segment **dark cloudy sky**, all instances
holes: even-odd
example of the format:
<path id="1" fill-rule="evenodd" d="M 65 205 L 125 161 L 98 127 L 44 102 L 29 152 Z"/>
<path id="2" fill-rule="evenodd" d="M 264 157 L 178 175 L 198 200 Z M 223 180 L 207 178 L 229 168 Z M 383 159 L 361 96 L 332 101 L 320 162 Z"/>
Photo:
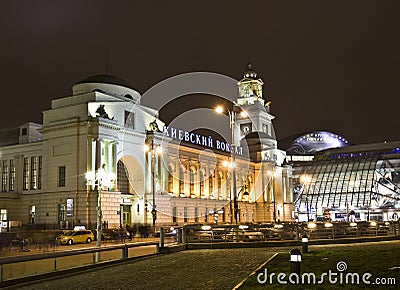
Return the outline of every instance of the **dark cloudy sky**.
<path id="1" fill-rule="evenodd" d="M 264 94 L 272 103 L 271 111 L 276 117 L 274 125 L 278 139 L 317 130 L 328 130 L 342 135 L 356 144 L 374 142 L 400 140 L 399 120 L 400 102 L 400 0 L 370 0 L 238 1 L 108 1 L 101 0 L 37 1 L 3 0 L 0 5 L 0 44 L 1 128 L 17 126 L 27 121 L 41 122 L 42 111 L 49 108 L 51 99 L 70 95 L 74 83 L 90 75 L 108 73 L 119 76 L 141 93 L 168 77 L 186 72 L 209 71 L 240 79 L 249 59 L 265 83 Z"/>

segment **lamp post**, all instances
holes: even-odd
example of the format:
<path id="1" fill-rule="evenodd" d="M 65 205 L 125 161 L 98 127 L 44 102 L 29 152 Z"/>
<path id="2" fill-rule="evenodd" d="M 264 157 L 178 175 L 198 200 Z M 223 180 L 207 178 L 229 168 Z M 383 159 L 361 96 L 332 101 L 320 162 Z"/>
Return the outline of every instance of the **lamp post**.
<path id="1" fill-rule="evenodd" d="M 270 190 L 272 190 L 273 206 L 273 220 L 275 224 L 276 222 L 276 216 L 277 218 L 276 209 L 276 202 L 275 185 L 275 178 L 277 174 L 277 172 L 275 169 L 275 165 L 273 170 L 268 172 L 270 176 L 269 185 L 270 183 Z"/>
<path id="2" fill-rule="evenodd" d="M 105 164 L 103 164 L 101 168 L 100 168 L 95 172 L 91 171 L 86 173 L 86 178 L 88 186 L 92 189 L 95 189 L 97 192 L 96 223 L 96 229 L 97 233 L 96 238 L 96 246 L 99 247 L 101 246 L 102 226 L 102 206 L 101 193 L 103 189 L 103 184 L 109 188 L 112 181 L 115 180 L 115 176 L 112 172 L 107 175 L 105 168 Z M 100 262 L 100 252 L 96 252 L 96 262 Z"/>
<path id="3" fill-rule="evenodd" d="M 156 231 L 156 226 L 155 228 L 157 217 L 156 205 L 155 196 L 156 186 L 155 165 L 155 157 L 162 152 L 162 147 L 160 146 L 155 146 L 154 142 L 154 138 L 153 131 L 149 131 L 148 134 L 148 138 L 147 143 L 145 146 L 145 150 L 146 152 L 150 152 L 151 156 L 150 155 L 151 161 L 151 166 L 152 178 L 151 182 L 152 204 L 152 212 L 151 210 L 152 218 L 152 222 L 154 234 Z"/>
<path id="4" fill-rule="evenodd" d="M 238 106 L 234 104 L 233 106 L 233 110 L 232 111 L 228 110 L 227 109 L 230 120 L 231 136 L 231 160 L 232 176 L 233 200 L 234 206 L 233 211 L 234 223 L 238 225 L 238 205 L 237 196 L 236 179 L 236 175 L 235 152 L 236 147 L 235 142 L 235 133 L 234 135 L 235 127 L 236 115 L 238 111 L 239 107 Z M 224 108 L 220 106 L 219 106 L 214 110 L 218 113 L 222 113 L 224 112 Z M 241 111 L 241 115 L 244 117 L 248 115 L 245 111 Z"/>
<path id="5" fill-rule="evenodd" d="M 309 205 L 308 196 L 309 186 L 307 189 L 307 187 L 311 181 L 311 177 L 308 175 L 302 175 L 300 179 L 304 186 L 306 191 L 306 203 L 307 219 L 307 223 L 310 219 L 309 218 Z"/>

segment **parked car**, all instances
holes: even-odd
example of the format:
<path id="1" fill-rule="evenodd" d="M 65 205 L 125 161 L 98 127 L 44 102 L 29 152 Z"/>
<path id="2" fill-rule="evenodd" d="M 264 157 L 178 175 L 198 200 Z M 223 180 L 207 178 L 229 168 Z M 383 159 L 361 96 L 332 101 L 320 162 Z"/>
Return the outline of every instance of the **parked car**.
<path id="1" fill-rule="evenodd" d="M 130 238 L 130 235 L 128 231 L 124 229 L 118 228 L 112 228 L 110 229 L 103 229 L 102 232 L 102 240 L 109 241 L 115 240 L 114 241 Z"/>
<path id="2" fill-rule="evenodd" d="M 22 248 L 26 243 L 28 241 L 25 238 L 20 236 L 19 234 L 11 232 L 8 232 L 4 233 L 0 233 L 0 247 L 8 247 L 6 246 Z"/>
<path id="3" fill-rule="evenodd" d="M 227 240 L 240 241 L 248 242 L 253 241 L 263 241 L 264 239 L 264 234 L 261 232 L 255 229 L 247 228 L 232 228 L 228 234 L 227 235 Z"/>
<path id="4" fill-rule="evenodd" d="M 56 237 L 56 243 L 59 244 L 68 244 L 70 245 L 78 243 L 91 243 L 94 239 L 94 235 L 92 231 L 88 230 L 73 230 L 65 233 Z"/>

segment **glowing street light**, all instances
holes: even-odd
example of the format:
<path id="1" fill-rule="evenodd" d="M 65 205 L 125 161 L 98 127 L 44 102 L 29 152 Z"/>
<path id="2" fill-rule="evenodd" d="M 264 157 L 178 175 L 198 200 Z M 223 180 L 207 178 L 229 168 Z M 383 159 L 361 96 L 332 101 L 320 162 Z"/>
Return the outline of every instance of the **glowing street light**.
<path id="1" fill-rule="evenodd" d="M 307 219 L 307 223 L 310 219 L 309 218 L 309 204 L 308 197 L 309 185 L 311 181 L 311 176 L 306 174 L 305 174 L 300 177 L 300 182 L 305 186 L 306 190 L 306 201 Z M 308 185 L 308 189 L 307 187 Z"/>
<path id="2" fill-rule="evenodd" d="M 155 167 L 155 157 L 160 154 L 162 153 L 162 147 L 158 145 L 159 146 L 155 146 L 154 141 L 154 134 L 153 136 L 154 131 L 148 131 L 147 133 L 149 138 L 148 138 L 147 142 L 144 147 L 145 152 L 150 152 L 151 156 L 150 155 L 151 161 L 151 165 L 152 179 L 151 183 L 152 201 L 152 221 L 154 233 L 156 230 L 156 226 L 155 228 L 157 216 L 155 194 L 156 187 L 155 182 L 156 184 Z"/>
<path id="3" fill-rule="evenodd" d="M 233 107 L 233 111 L 227 110 L 230 119 L 231 137 L 232 142 L 231 149 L 231 166 L 232 170 L 233 196 L 234 209 L 233 211 L 234 221 L 236 225 L 238 222 L 238 207 L 236 181 L 235 154 L 236 146 L 234 137 L 235 123 L 236 119 L 236 115 L 239 110 L 239 107 L 234 104 Z M 215 111 L 220 114 L 224 113 L 224 108 L 221 106 L 215 107 Z M 247 116 L 247 112 L 241 111 L 241 115 L 243 116 Z"/>
<path id="4" fill-rule="evenodd" d="M 112 183 L 116 178 L 115 173 L 111 172 L 107 173 L 105 167 L 106 167 L 104 163 L 101 168 L 96 171 L 97 172 L 91 171 L 86 172 L 85 177 L 87 181 L 87 185 L 88 185 L 90 189 L 97 189 L 97 226 L 96 246 L 99 247 L 101 246 L 102 226 L 102 207 L 101 192 L 105 186 L 108 190 L 112 187 Z M 96 262 L 100 261 L 100 252 L 96 252 Z M 97 184 L 97 188 L 96 187 Z"/>
<path id="5" fill-rule="evenodd" d="M 274 169 L 272 170 L 268 170 L 267 172 L 267 176 L 269 176 L 269 182 L 272 189 L 273 207 L 273 218 L 275 224 L 276 222 L 277 217 L 276 210 L 276 198 L 274 184 L 275 186 L 275 178 L 279 176 L 279 173 Z M 275 166 L 274 167 L 275 169 Z"/>

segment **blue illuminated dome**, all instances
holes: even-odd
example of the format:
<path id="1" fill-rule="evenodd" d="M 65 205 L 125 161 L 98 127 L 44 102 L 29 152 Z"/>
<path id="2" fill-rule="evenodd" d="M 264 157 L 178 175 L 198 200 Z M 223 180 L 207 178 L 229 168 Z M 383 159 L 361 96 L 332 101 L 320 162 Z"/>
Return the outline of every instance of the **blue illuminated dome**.
<path id="1" fill-rule="evenodd" d="M 297 154 L 313 154 L 319 151 L 334 148 L 343 147 L 351 145 L 349 141 L 341 136 L 338 135 L 331 132 L 325 131 L 315 131 L 317 132 L 309 133 L 305 134 L 295 139 L 291 146 L 287 150 L 288 153 Z"/>

